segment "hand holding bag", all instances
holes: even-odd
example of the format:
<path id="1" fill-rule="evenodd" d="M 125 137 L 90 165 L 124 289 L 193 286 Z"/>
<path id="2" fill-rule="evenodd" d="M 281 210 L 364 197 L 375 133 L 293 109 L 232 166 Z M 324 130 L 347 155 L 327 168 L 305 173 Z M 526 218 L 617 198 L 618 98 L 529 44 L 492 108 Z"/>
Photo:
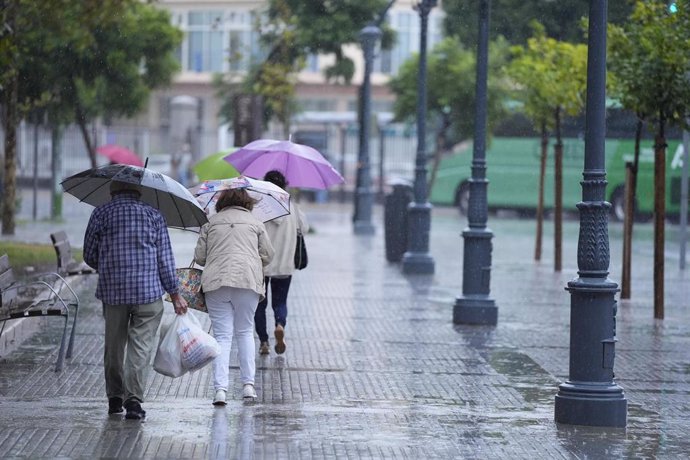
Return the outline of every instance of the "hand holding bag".
<path id="1" fill-rule="evenodd" d="M 297 234 L 297 241 L 295 253 L 294 258 L 294 264 L 296 269 L 301 270 L 307 267 L 308 261 L 308 257 L 303 235 L 300 229 L 298 229 Z"/>

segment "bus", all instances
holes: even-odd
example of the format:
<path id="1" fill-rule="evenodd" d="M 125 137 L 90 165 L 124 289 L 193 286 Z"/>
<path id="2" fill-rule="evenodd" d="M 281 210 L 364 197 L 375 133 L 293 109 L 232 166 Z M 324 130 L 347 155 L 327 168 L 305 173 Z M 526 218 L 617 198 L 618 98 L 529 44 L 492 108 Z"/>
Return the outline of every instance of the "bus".
<path id="1" fill-rule="evenodd" d="M 541 147 L 541 140 L 537 137 L 493 137 L 487 145 L 486 156 L 488 186 L 487 197 L 489 210 L 508 209 L 531 212 L 537 209 Z M 462 214 L 466 215 L 469 197 L 469 180 L 471 176 L 472 146 L 470 142 L 441 159 L 428 201 L 434 204 L 457 206 Z M 612 204 L 611 215 L 614 220 L 622 220 L 624 216 L 624 205 L 625 163 L 634 160 L 634 139 L 623 138 L 619 139 L 606 139 L 605 146 L 607 188 L 606 199 Z M 563 138 L 563 210 L 576 210 L 576 204 L 582 200 L 581 182 L 584 165 L 584 139 L 576 137 Z M 641 144 L 638 172 L 636 206 L 640 217 L 651 216 L 654 209 L 654 160 L 653 139 L 642 139 Z M 666 165 L 666 211 L 670 219 L 678 218 L 680 206 L 680 186 L 683 150 L 683 144 L 678 140 L 667 140 Z M 544 190 L 544 209 L 554 208 L 554 139 L 549 139 Z"/>

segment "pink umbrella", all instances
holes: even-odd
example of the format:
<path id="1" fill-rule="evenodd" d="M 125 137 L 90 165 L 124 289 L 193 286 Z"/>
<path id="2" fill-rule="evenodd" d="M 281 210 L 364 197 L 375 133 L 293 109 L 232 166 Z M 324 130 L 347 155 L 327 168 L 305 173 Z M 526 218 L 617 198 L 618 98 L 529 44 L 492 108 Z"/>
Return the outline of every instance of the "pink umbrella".
<path id="1" fill-rule="evenodd" d="M 121 164 L 144 167 L 144 163 L 135 153 L 125 147 L 113 144 L 109 144 L 97 148 L 96 151 L 109 159 L 111 163 L 117 164 Z"/>
<path id="2" fill-rule="evenodd" d="M 261 139 L 250 143 L 223 158 L 231 164 L 244 175 L 261 179 L 268 171 L 277 170 L 283 173 L 288 182 L 289 186 L 316 189 L 326 189 L 331 186 L 345 182 L 343 177 L 318 151 L 311 147 L 289 141 L 282 141 L 267 139 Z"/>

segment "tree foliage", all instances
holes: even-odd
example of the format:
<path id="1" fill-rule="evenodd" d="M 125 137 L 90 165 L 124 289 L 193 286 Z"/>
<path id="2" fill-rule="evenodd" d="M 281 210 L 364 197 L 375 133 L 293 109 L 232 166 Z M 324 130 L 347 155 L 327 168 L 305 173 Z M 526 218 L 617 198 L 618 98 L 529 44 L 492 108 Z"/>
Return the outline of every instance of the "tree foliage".
<path id="1" fill-rule="evenodd" d="M 573 116 L 578 115 L 584 107 L 585 100 L 586 82 L 587 49 L 585 45 L 568 43 L 548 37 L 543 26 L 536 22 L 532 22 L 533 36 L 528 39 L 526 46 L 515 46 L 511 48 L 513 58 L 507 70 L 515 89 L 514 96 L 523 103 L 523 111 L 534 123 L 537 128 L 544 123 L 552 129 L 555 125 L 554 113 L 558 110 L 563 114 Z"/>
<path id="2" fill-rule="evenodd" d="M 613 94 L 625 108 L 646 116 L 657 122 L 684 124 L 690 108 L 690 14 L 690 3 L 686 0 L 676 1 L 677 10 L 675 14 L 669 11 L 666 3 L 658 1 L 646 2 L 638 1 L 628 21 L 622 26 L 611 25 L 608 30 L 609 50 L 609 69 L 614 76 Z"/>
<path id="3" fill-rule="evenodd" d="M 266 16 L 259 20 L 256 27 L 261 35 L 261 44 L 265 51 L 265 58 L 258 63 L 242 78 L 235 72 L 217 76 L 214 80 L 218 96 L 221 100 L 220 116 L 227 122 L 233 119 L 232 102 L 234 95 L 243 92 L 262 95 L 264 103 L 264 120 L 277 119 L 288 132 L 290 120 L 297 107 L 294 98 L 297 73 L 303 68 L 309 54 L 334 57 L 334 63 L 324 69 L 324 75 L 328 81 L 350 83 L 355 71 L 354 62 L 343 52 L 344 46 L 359 42 L 358 32 L 367 24 L 382 21 L 380 15 L 389 4 L 389 0 L 352 1 L 298 0 L 269 0 Z M 382 46 L 387 49 L 392 44 L 393 32 L 387 25 L 381 24 L 383 32 Z"/>
<path id="4" fill-rule="evenodd" d="M 579 19 L 588 14 L 589 0 L 563 0 L 546 2 L 542 0 L 492 0 L 491 5 L 490 31 L 491 37 L 503 36 L 512 44 L 525 44 L 532 33 L 530 22 L 536 20 L 543 24 L 547 35 L 562 41 L 583 42 L 583 35 L 578 23 Z M 448 35 L 458 35 L 462 43 L 472 47 L 476 44 L 478 21 L 478 4 L 480 0 L 443 0 L 443 7 L 446 13 L 445 28 Z M 629 0 L 609 1 L 608 22 L 619 24 L 625 21 L 632 8 Z"/>
<path id="5" fill-rule="evenodd" d="M 428 110 L 430 118 L 448 117 L 452 134 L 448 136 L 448 142 L 455 143 L 469 138 L 474 134 L 475 108 L 476 52 L 464 47 L 456 37 L 448 37 L 435 46 L 429 53 L 427 63 Z M 503 70 L 508 52 L 508 46 L 505 40 L 500 39 L 490 43 L 489 56 L 488 104 L 488 117 L 489 131 L 504 113 L 503 102 L 507 92 Z M 395 118 L 399 121 L 415 118 L 417 113 L 417 88 L 419 60 L 417 54 L 404 63 L 397 74 L 390 82 L 390 88 L 396 96 L 394 107 Z"/>
<path id="6" fill-rule="evenodd" d="M 8 0 L 3 3 L 2 15 L 3 27 L 0 33 L 0 94 L 8 116 L 3 119 L 6 136 L 4 155 L 3 232 L 13 232 L 16 161 L 16 140 L 13 135 L 19 122 L 30 111 L 42 111 L 54 127 L 75 121 L 80 125 L 94 167 L 95 156 L 85 124 L 96 116 L 131 116 L 142 108 L 151 89 L 169 82 L 178 65 L 172 53 L 181 40 L 181 32 L 171 25 L 167 13 L 139 0 Z"/>

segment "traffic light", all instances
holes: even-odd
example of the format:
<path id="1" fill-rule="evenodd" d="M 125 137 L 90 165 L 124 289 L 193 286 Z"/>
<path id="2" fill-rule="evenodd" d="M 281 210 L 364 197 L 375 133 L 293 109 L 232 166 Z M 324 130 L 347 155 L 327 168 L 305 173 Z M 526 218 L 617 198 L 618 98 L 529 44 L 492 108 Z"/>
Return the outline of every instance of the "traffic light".
<path id="1" fill-rule="evenodd" d="M 678 9 L 676 2 L 674 1 L 669 4 L 668 9 L 671 14 L 675 13 L 679 10 Z"/>

